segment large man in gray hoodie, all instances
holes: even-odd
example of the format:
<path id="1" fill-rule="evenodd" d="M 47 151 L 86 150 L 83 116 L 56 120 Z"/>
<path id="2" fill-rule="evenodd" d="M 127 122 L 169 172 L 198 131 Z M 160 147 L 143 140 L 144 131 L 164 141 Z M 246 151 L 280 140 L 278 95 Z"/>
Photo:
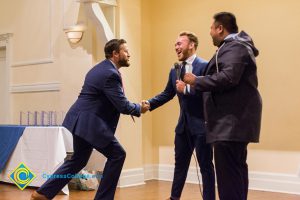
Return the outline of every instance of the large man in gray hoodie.
<path id="1" fill-rule="evenodd" d="M 208 65 L 202 76 L 196 76 L 188 72 L 184 78 L 184 83 L 194 86 L 195 90 L 203 93 L 203 97 L 205 121 L 207 132 L 207 142 L 213 144 L 214 150 L 215 165 L 217 177 L 218 189 L 220 200 L 246 200 L 248 191 L 247 146 L 249 142 L 259 142 L 262 106 L 261 98 L 257 88 L 258 84 L 257 75 L 257 70 L 255 58 L 258 54 L 258 50 L 254 46 L 252 39 L 243 31 L 238 34 L 238 28 L 235 17 L 232 13 L 224 12 L 214 14 L 214 20 L 212 24 L 210 33 L 214 44 L 218 49 Z M 183 83 L 177 82 L 177 90 L 183 93 Z"/>

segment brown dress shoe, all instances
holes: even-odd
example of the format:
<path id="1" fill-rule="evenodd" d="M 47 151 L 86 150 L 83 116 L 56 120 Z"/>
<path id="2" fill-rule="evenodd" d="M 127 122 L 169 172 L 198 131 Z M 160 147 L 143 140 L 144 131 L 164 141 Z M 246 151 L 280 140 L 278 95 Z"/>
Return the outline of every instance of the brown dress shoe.
<path id="1" fill-rule="evenodd" d="M 47 197 L 43 195 L 38 193 L 39 192 L 34 191 L 31 196 L 31 199 L 29 200 L 49 200 Z"/>

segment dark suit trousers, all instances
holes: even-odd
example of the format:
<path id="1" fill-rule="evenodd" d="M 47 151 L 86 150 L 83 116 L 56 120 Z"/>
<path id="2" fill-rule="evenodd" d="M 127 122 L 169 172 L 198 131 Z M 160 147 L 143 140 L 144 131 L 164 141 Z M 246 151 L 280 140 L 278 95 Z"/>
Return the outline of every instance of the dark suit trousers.
<path id="1" fill-rule="evenodd" d="M 53 174 L 60 174 L 64 175 L 71 174 L 75 174 L 79 172 L 82 168 L 86 166 L 93 149 L 94 148 L 101 153 L 108 159 L 105 165 L 102 178 L 97 192 L 94 200 L 113 200 L 116 188 L 126 155 L 126 153 L 122 147 L 116 139 L 112 141 L 109 145 L 103 148 L 94 147 L 83 139 L 77 136 L 73 135 L 73 141 L 74 153 L 71 159 L 64 162 L 62 166 L 57 169 Z M 71 180 L 66 178 L 62 179 L 54 178 L 50 178 L 37 190 L 39 193 L 44 195 L 51 200 L 55 195 Z"/>
<path id="2" fill-rule="evenodd" d="M 218 189 L 220 200 L 246 200 L 248 192 L 248 166 L 246 162 L 247 158 L 247 147 L 248 143 L 238 142 L 223 141 L 214 143 L 214 149 L 215 163 L 217 179 Z"/>
<path id="3" fill-rule="evenodd" d="M 172 186 L 171 197 L 175 199 L 180 198 L 186 179 L 189 167 L 192 154 L 194 149 L 196 150 L 196 154 L 198 162 L 200 167 L 200 171 L 202 176 L 203 188 L 203 194 L 204 200 L 215 200 L 215 179 L 214 166 L 212 162 L 213 154 L 211 145 L 206 144 L 206 140 L 205 136 L 193 135 L 192 137 L 190 132 L 186 131 L 184 133 L 180 134 L 177 133 L 175 137 L 175 165 L 174 176 Z"/>

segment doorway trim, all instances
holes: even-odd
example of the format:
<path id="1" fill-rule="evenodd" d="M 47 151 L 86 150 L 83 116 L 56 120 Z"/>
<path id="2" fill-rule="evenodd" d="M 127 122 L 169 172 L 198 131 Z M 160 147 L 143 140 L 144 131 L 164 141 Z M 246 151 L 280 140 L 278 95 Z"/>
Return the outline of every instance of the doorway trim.
<path id="1" fill-rule="evenodd" d="M 5 76 L 8 77 L 8 86 L 7 90 L 8 100 L 8 119 L 9 123 L 11 123 L 13 122 L 12 117 L 12 112 L 11 95 L 10 91 L 11 81 L 11 60 L 12 56 L 11 52 L 11 37 L 14 35 L 11 33 L 7 33 L 3 34 L 0 34 L 0 47 L 4 47 L 5 49 L 6 55 L 5 62 L 6 72 Z"/>

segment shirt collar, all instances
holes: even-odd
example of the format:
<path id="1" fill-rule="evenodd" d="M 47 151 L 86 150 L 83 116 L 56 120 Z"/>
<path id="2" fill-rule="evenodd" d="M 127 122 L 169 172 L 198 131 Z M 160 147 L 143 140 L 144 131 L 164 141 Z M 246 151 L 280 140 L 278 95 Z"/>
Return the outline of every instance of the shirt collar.
<path id="1" fill-rule="evenodd" d="M 192 64 L 194 61 L 196 57 L 196 54 L 193 54 L 193 55 L 186 59 L 185 62 L 190 65 L 192 65 Z"/>
<path id="2" fill-rule="evenodd" d="M 113 61 L 109 59 L 108 59 L 118 71 L 119 71 L 117 67 Z"/>

